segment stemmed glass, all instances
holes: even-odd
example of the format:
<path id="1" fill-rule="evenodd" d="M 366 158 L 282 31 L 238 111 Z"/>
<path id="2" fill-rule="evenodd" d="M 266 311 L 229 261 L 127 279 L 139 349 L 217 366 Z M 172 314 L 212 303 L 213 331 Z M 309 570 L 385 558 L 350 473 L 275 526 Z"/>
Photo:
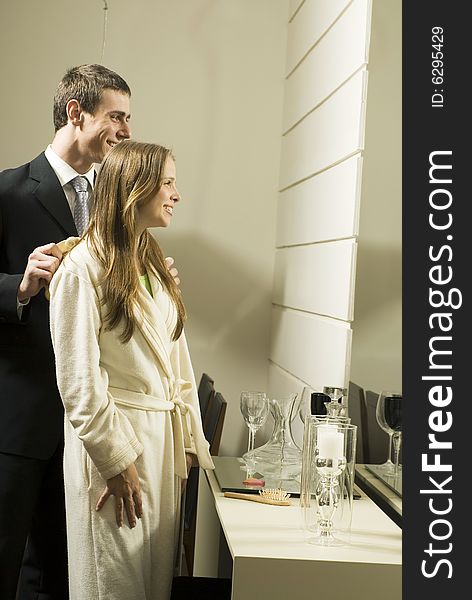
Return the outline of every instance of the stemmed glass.
<path id="1" fill-rule="evenodd" d="M 386 420 L 389 426 L 393 428 L 394 432 L 392 439 L 393 451 L 393 472 L 394 476 L 398 476 L 400 474 L 401 466 L 399 463 L 399 459 L 402 440 L 402 395 L 397 395 L 396 397 L 388 399 L 386 410 Z"/>
<path id="2" fill-rule="evenodd" d="M 395 477 L 399 475 L 401 471 L 401 464 L 399 464 L 399 459 L 400 451 L 402 440 L 402 430 L 400 429 L 395 431 L 392 439 L 393 445 L 394 460 L 393 461 L 393 474 Z"/>
<path id="3" fill-rule="evenodd" d="M 249 429 L 248 444 L 248 449 L 246 454 L 248 471 L 248 476 L 252 475 L 255 471 L 255 459 L 254 455 L 255 435 L 256 431 L 263 425 L 266 420 L 269 413 L 269 403 L 267 395 L 263 392 L 251 391 L 242 391 L 240 398 L 240 409 L 244 419 Z"/>
<path id="4" fill-rule="evenodd" d="M 402 395 L 398 393 L 386 391 L 382 391 L 379 395 L 376 408 L 376 418 L 379 425 L 389 436 L 389 446 L 387 460 L 380 467 L 386 475 L 397 475 L 399 471 L 399 455 L 401 443 L 402 427 Z M 394 447 L 394 461 L 391 460 L 392 450 L 392 442 Z"/>

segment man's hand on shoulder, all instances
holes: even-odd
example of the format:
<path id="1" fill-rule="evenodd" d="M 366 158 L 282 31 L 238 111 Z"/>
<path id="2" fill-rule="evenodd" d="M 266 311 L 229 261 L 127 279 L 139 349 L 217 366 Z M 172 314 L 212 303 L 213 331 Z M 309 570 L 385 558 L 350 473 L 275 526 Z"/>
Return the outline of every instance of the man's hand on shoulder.
<path id="1" fill-rule="evenodd" d="M 174 259 L 171 257 L 167 257 L 166 256 L 165 261 L 170 273 L 174 279 L 175 282 L 178 286 L 180 283 L 180 279 L 178 276 L 178 269 L 173 266 L 174 264 Z"/>
<path id="2" fill-rule="evenodd" d="M 18 289 L 18 301 L 23 304 L 30 298 L 37 295 L 41 289 L 49 284 L 53 276 L 60 264 L 62 259 L 62 252 L 55 243 L 51 243 L 35 248 L 29 256 L 27 265 L 21 282 Z"/>

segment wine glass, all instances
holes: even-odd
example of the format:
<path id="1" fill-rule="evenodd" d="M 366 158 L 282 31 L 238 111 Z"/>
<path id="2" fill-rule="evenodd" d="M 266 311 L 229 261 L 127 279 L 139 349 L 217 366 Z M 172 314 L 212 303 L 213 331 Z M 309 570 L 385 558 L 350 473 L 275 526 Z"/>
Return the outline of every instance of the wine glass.
<path id="1" fill-rule="evenodd" d="M 255 461 L 254 454 L 255 434 L 258 429 L 263 425 L 269 413 L 269 403 L 267 395 L 263 392 L 251 391 L 242 391 L 240 398 L 240 409 L 244 419 L 249 429 L 248 444 L 248 449 L 246 454 L 248 471 L 248 476 L 252 475 L 255 471 Z"/>
<path id="2" fill-rule="evenodd" d="M 394 431 L 392 439 L 393 453 L 393 475 L 398 476 L 401 470 L 401 466 L 399 463 L 399 459 L 402 440 L 402 395 L 398 395 L 387 399 L 386 416 L 386 421 Z"/>
<path id="3" fill-rule="evenodd" d="M 399 462 L 400 451 L 402 440 L 402 430 L 400 429 L 395 431 L 392 439 L 394 460 L 393 461 L 393 474 L 396 478 L 401 472 L 402 465 Z"/>
<path id="4" fill-rule="evenodd" d="M 402 394 L 394 392 L 382 391 L 379 395 L 376 408 L 376 418 L 379 425 L 389 436 L 389 446 L 387 460 L 380 467 L 385 474 L 390 475 L 396 475 L 399 471 L 399 454 L 401 442 L 402 420 Z M 393 441 L 395 449 L 394 463 L 391 459 Z"/>

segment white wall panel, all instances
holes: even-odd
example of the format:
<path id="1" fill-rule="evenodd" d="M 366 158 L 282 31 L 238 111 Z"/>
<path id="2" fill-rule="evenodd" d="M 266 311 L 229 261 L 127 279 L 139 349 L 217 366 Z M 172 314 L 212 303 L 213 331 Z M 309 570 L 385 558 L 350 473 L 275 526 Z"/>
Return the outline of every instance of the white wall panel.
<path id="1" fill-rule="evenodd" d="M 342 11 L 350 2 L 350 0 L 306 0 L 293 20 L 288 26 L 287 52 L 286 73 L 288 74 L 315 43 L 320 37 L 332 24 Z"/>
<path id="2" fill-rule="evenodd" d="M 269 369 L 269 394 L 274 397 L 300 392 L 305 384 L 319 390 L 326 385 L 347 387 L 350 369 L 354 286 L 364 139 L 368 51 L 372 0 L 306 0 L 300 4 L 297 0 L 290 0 L 284 104 L 283 134 L 280 165 L 275 267 Z M 295 440 L 301 444 L 303 425 L 296 416 L 292 426 Z M 260 433 L 269 433 L 267 424 Z"/>
<path id="3" fill-rule="evenodd" d="M 305 179 L 362 149 L 364 144 L 364 126 L 365 106 L 364 102 L 367 82 L 367 71 L 363 70 L 358 72 L 354 77 L 347 82 L 330 98 L 316 110 L 310 114 L 293 129 L 283 137 L 280 170 L 280 190 L 301 180 Z"/>
<path id="4" fill-rule="evenodd" d="M 365 109 L 364 102 L 368 72 L 364 70 L 359 72 L 339 89 L 333 96 L 305 118 L 293 129 L 283 137 L 282 143 L 280 177 L 280 189 L 285 188 L 322 170 L 358 151 L 363 148 L 364 130 L 364 117 Z"/>
<path id="5" fill-rule="evenodd" d="M 270 361 L 269 362 L 268 394 L 270 398 L 286 397 L 293 393 L 301 393 L 303 387 L 308 384 L 284 370 L 274 363 Z"/>
<path id="6" fill-rule="evenodd" d="M 358 235 L 358 227 L 362 163 L 362 158 L 359 154 L 327 170 L 284 191 L 279 193 L 276 243 L 278 247 L 354 236 Z"/>
<path id="7" fill-rule="evenodd" d="M 299 8 L 305 1 L 306 0 L 290 0 L 289 7 L 289 21 L 291 21 L 295 13 Z"/>
<path id="8" fill-rule="evenodd" d="M 369 42 L 369 27 L 371 8 L 371 0 L 354 0 L 333 27 L 291 75 L 286 82 L 284 104 L 284 119 L 283 130 L 286 131 L 322 101 L 351 76 L 354 72 L 367 63 Z"/>
<path id="9" fill-rule="evenodd" d="M 283 248 L 276 251 L 274 281 L 273 303 L 280 305 L 307 311 L 348 321 L 353 319 L 353 300 L 356 248 L 356 240 L 350 239 L 317 244 Z"/>
<path id="10" fill-rule="evenodd" d="M 338 387 L 346 387 L 348 379 L 351 343 L 351 330 L 348 323 L 279 307 L 273 307 L 272 314 L 272 333 L 270 359 L 296 377 L 308 382 L 324 382 L 323 385 L 330 385 Z"/>

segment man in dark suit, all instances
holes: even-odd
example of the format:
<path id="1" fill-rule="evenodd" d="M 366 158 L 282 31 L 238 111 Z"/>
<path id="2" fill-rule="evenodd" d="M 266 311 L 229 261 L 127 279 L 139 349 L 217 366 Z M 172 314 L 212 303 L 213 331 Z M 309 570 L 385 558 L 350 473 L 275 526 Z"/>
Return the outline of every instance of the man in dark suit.
<path id="1" fill-rule="evenodd" d="M 60 83 L 54 98 L 55 136 L 50 146 L 30 163 L 0 172 L 0 600 L 27 600 L 65 600 L 68 596 L 65 525 L 62 468 L 63 434 L 63 406 L 56 386 L 54 358 L 49 331 L 49 307 L 43 290 L 59 265 L 62 255 L 55 242 L 78 234 L 73 216 L 76 193 L 71 182 L 76 176 L 85 176 L 90 198 L 95 178 L 94 163 L 100 163 L 112 145 L 130 137 L 129 113 L 130 88 L 120 76 L 100 65 L 84 65 L 69 70 Z"/>

